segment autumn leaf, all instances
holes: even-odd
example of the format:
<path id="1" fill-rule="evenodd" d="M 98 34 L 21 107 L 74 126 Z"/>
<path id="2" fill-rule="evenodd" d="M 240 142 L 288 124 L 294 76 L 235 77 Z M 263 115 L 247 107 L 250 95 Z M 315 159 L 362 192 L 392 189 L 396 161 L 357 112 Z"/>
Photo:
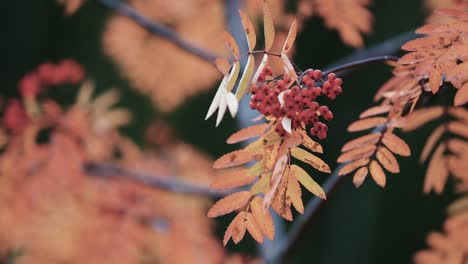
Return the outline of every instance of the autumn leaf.
<path id="1" fill-rule="evenodd" d="M 328 165 L 324 161 L 312 154 L 300 148 L 291 148 L 291 155 L 299 160 L 300 160 L 311 165 L 316 169 L 322 172 L 328 173 L 332 172 L 331 171 Z"/>
<path id="2" fill-rule="evenodd" d="M 241 208 L 245 206 L 248 202 L 252 196 L 249 191 L 242 191 L 235 193 L 228 196 L 220 200 L 212 206 L 208 212 L 208 217 L 214 218 L 215 217 L 229 213 L 233 211 Z"/>
<path id="3" fill-rule="evenodd" d="M 297 165 L 291 165 L 291 169 L 293 173 L 293 174 L 302 185 L 308 190 L 315 195 L 323 199 L 326 199 L 326 195 L 324 191 L 318 183 L 316 183 L 308 173 Z"/>

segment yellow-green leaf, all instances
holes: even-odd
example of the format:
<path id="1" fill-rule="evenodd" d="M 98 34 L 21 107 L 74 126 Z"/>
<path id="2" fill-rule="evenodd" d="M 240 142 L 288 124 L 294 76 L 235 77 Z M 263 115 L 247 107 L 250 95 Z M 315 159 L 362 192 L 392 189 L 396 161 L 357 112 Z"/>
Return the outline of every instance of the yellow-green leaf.
<path id="1" fill-rule="evenodd" d="M 296 165 L 291 165 L 291 168 L 292 172 L 298 181 L 308 190 L 315 195 L 323 199 L 326 199 L 326 195 L 324 191 L 320 185 L 312 179 L 310 175 L 304 170 L 298 166 Z"/>
<path id="2" fill-rule="evenodd" d="M 255 62 L 255 59 L 253 55 L 249 55 L 248 58 L 244 71 L 240 80 L 236 94 L 237 100 L 240 101 L 249 85 L 251 83 L 251 79 L 253 74 Z"/>

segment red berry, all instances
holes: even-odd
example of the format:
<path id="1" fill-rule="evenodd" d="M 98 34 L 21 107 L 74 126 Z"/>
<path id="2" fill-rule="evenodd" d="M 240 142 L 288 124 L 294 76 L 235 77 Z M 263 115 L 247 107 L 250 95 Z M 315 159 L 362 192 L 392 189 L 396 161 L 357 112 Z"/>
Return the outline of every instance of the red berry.
<path id="1" fill-rule="evenodd" d="M 340 78 L 337 78 L 333 81 L 334 85 L 341 86 L 343 82 L 344 81 Z"/>
<path id="2" fill-rule="evenodd" d="M 326 114 L 329 110 L 330 109 L 326 106 L 320 106 L 318 110 L 319 110 L 320 114 L 322 115 Z"/>
<path id="3" fill-rule="evenodd" d="M 322 91 L 323 90 L 319 87 L 314 87 L 313 90 L 313 95 L 315 95 L 317 97 L 321 95 Z"/>
<path id="4" fill-rule="evenodd" d="M 316 111 L 319 109 L 319 104 L 316 102 L 312 102 L 308 105 L 309 109 L 310 109 L 315 112 Z"/>
<path id="5" fill-rule="evenodd" d="M 336 79 L 336 74 L 334 73 L 329 73 L 327 77 L 330 82 L 331 82 Z"/>
<path id="6" fill-rule="evenodd" d="M 20 92 L 23 97 L 34 97 L 38 95 L 42 87 L 41 86 L 41 81 L 38 74 L 34 73 L 28 73 L 20 80 L 19 84 L 19 88 Z"/>
<path id="7" fill-rule="evenodd" d="M 315 72 L 311 69 L 307 69 L 309 70 L 306 70 L 307 77 L 308 76 L 311 78 L 313 78 L 314 74 L 312 73 Z"/>
<path id="8" fill-rule="evenodd" d="M 319 70 L 314 70 L 312 76 L 313 74 L 313 78 L 315 79 L 319 79 L 323 77 L 323 73 Z"/>
<path id="9" fill-rule="evenodd" d="M 265 81 L 265 76 L 263 73 L 259 75 L 257 79 L 257 82 L 262 83 Z"/>
<path id="10" fill-rule="evenodd" d="M 305 83 L 306 83 L 312 79 L 307 75 L 306 75 L 302 78 L 302 82 Z"/>

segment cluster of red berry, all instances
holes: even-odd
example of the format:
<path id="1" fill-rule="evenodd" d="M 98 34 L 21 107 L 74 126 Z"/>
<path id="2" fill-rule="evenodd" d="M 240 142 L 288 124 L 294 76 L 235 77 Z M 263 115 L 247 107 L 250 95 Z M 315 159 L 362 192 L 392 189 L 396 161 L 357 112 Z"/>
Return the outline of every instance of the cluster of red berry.
<path id="1" fill-rule="evenodd" d="M 36 70 L 25 75 L 21 79 L 18 84 L 18 88 L 21 95 L 24 99 L 28 100 L 36 97 L 48 87 L 67 84 L 77 84 L 84 79 L 85 72 L 82 66 L 70 59 L 66 59 L 56 64 L 50 62 L 46 62 L 39 65 Z M 12 133 L 20 133 L 28 123 L 30 119 L 25 109 L 24 103 L 17 99 L 11 99 L 6 104 L 1 122 L 6 129 Z"/>
<path id="2" fill-rule="evenodd" d="M 250 103 L 250 107 L 257 110 L 265 116 L 272 116 L 278 119 L 275 130 L 280 136 L 284 137 L 287 133 L 282 124 L 281 120 L 286 117 L 291 119 L 291 129 L 300 128 L 302 124 L 306 126 L 311 125 L 310 133 L 320 139 L 325 139 L 327 135 L 328 126 L 318 120 L 320 116 L 327 121 L 333 119 L 333 114 L 327 106 L 319 104 L 316 99 L 323 94 L 332 100 L 338 95 L 342 93 L 342 80 L 333 73 L 327 74 L 327 80 L 323 80 L 323 73 L 319 70 L 309 70 L 304 73 L 298 83 L 290 88 L 287 87 L 291 80 L 289 76 L 285 75 L 281 79 L 277 80 L 273 79 L 267 80 L 272 74 L 271 68 L 266 66 L 256 81 L 262 85 L 252 85 L 250 91 L 252 95 Z"/>
<path id="3" fill-rule="evenodd" d="M 23 97 L 35 97 L 47 87 L 65 84 L 76 84 L 83 80 L 85 72 L 82 66 L 70 59 L 66 59 L 56 64 L 49 62 L 42 63 L 36 70 L 25 75 L 23 77 L 19 82 L 19 91 Z"/>

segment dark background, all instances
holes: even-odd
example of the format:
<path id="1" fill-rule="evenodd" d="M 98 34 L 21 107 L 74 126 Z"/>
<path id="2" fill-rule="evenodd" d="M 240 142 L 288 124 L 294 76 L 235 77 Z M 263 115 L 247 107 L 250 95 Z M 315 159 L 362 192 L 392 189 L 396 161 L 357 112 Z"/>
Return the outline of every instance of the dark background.
<path id="1" fill-rule="evenodd" d="M 418 163 L 418 157 L 425 140 L 434 126 L 430 126 L 402 136 L 412 147 L 413 157 L 399 159 L 402 173 L 388 176 L 386 189 L 380 189 L 369 177 L 360 189 L 355 189 L 349 177 L 345 178 L 330 196 L 319 213 L 313 220 L 292 254 L 291 263 L 410 263 L 414 252 L 425 247 L 425 238 L 429 231 L 439 229 L 445 216 L 445 209 L 452 197 L 449 189 L 441 196 L 422 194 L 422 186 L 426 167 Z M 119 76 L 117 67 L 101 52 L 101 33 L 111 12 L 89 0 L 73 17 L 64 17 L 62 9 L 52 0 L 34 1 L 17 0 L 3 2 L 6 13 L 6 34 L 2 38 L 7 47 L 3 49 L 5 69 L 2 73 L 1 95 L 15 96 L 16 85 L 21 76 L 34 69 L 40 63 L 48 60 L 57 61 L 66 57 L 74 58 L 86 68 L 88 75 L 95 81 L 98 88 L 102 90 L 112 87 L 119 87 L 124 99 L 121 104 L 131 109 L 135 117 L 132 125 L 123 131 L 133 137 L 138 143 L 142 142 L 143 129 L 154 119 L 162 116 L 151 104 L 147 98 L 130 90 L 126 81 Z M 335 161 L 341 147 L 345 142 L 361 134 L 346 132 L 346 128 L 359 114 L 373 103 L 372 98 L 376 90 L 391 75 L 389 66 L 373 64 L 359 69 L 345 78 L 344 94 L 331 104 L 336 118 L 331 122 L 328 137 L 323 143 L 327 153 L 324 158 L 333 168 L 337 165 Z M 236 130 L 236 122 L 228 118 L 215 130 L 213 120 L 205 123 L 204 116 L 214 93 L 212 90 L 190 100 L 174 112 L 163 116 L 176 128 L 184 139 L 216 157 L 234 148 L 224 143 L 227 136 Z M 374 33 L 366 39 L 366 45 L 376 44 L 398 34 L 414 29 L 423 23 L 426 15 L 422 1 L 388 0 L 377 0 L 371 9 L 375 16 Z M 320 68 L 354 51 L 341 43 L 336 32 L 324 29 L 322 21 L 315 18 L 308 21 L 297 41 L 296 63 L 302 68 Z M 60 90 L 57 96 L 62 100 L 71 100 L 75 90 Z M 253 243 L 246 240 L 239 246 L 231 246 L 231 250 L 248 250 Z M 219 233 L 223 232 L 225 227 L 219 226 Z"/>

